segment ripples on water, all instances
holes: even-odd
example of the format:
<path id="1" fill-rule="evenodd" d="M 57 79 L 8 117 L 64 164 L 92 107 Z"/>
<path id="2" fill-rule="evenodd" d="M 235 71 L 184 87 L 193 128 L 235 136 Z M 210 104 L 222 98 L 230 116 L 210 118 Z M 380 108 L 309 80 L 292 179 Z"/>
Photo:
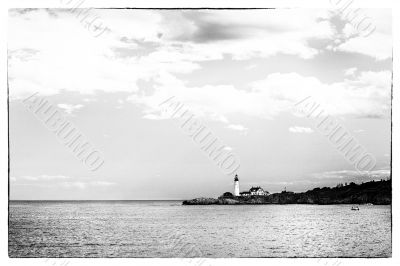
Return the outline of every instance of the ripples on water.
<path id="1" fill-rule="evenodd" d="M 391 256 L 391 206 L 360 206 L 360 211 L 351 211 L 349 205 L 251 205 L 229 206 L 224 205 L 198 206 L 183 206 L 177 201 L 105 201 L 101 202 L 11 202 L 9 224 L 9 257 L 386 257 Z"/>

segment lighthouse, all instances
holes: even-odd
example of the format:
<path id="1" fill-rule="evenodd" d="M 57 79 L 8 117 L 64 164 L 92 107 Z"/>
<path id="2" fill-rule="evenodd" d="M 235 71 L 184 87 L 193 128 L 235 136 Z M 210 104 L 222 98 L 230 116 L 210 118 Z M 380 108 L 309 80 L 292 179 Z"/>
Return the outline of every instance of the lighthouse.
<path id="1" fill-rule="evenodd" d="M 236 173 L 234 180 L 234 196 L 240 196 L 239 187 L 239 181 L 238 176 Z"/>

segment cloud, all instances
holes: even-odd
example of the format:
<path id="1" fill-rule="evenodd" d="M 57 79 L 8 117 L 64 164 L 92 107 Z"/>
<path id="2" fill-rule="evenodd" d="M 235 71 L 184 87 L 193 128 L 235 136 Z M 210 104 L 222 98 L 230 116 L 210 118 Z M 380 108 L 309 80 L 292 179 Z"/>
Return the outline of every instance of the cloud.
<path id="1" fill-rule="evenodd" d="M 81 104 L 74 105 L 72 104 L 57 104 L 58 107 L 64 110 L 65 110 L 66 113 L 70 115 L 77 110 L 81 109 L 84 106 Z"/>
<path id="2" fill-rule="evenodd" d="M 296 103 L 310 96 L 318 102 L 326 113 L 337 116 L 344 115 L 351 115 L 355 117 L 384 117 L 390 115 L 391 79 L 391 73 L 387 71 L 375 72 L 361 72 L 356 76 L 346 79 L 342 82 L 324 83 L 312 76 L 305 76 L 295 73 L 277 73 L 269 74 L 265 79 L 249 83 L 247 90 L 240 90 L 231 85 L 208 85 L 196 87 L 190 87 L 170 73 L 161 72 L 151 81 L 154 83 L 153 92 L 146 95 L 140 94 L 132 94 L 127 100 L 142 107 L 146 119 L 164 119 L 169 118 L 161 112 L 159 104 L 174 95 L 176 100 L 184 104 L 187 109 L 196 116 L 203 117 L 228 123 L 230 117 L 239 114 L 266 119 L 272 119 L 281 113 L 292 112 Z"/>
<path id="3" fill-rule="evenodd" d="M 355 67 L 350 68 L 346 69 L 344 73 L 346 77 L 347 76 L 354 76 L 354 75 L 357 70 L 357 68 Z"/>
<path id="4" fill-rule="evenodd" d="M 339 45 L 336 50 L 354 53 L 358 53 L 373 57 L 378 60 L 383 60 L 392 58 L 392 40 L 391 35 L 384 34 L 377 32 L 368 37 L 355 37 L 350 39 L 344 43 Z"/>
<path id="5" fill-rule="evenodd" d="M 75 181 L 73 182 L 65 182 L 58 184 L 61 186 L 67 188 L 73 188 L 84 189 L 90 186 L 99 187 L 103 187 L 112 186 L 116 184 L 112 182 L 102 181 L 97 181 L 85 182 Z"/>
<path id="6" fill-rule="evenodd" d="M 15 177 L 11 180 L 15 186 L 29 186 L 40 187 L 55 188 L 78 189 L 85 189 L 89 187 L 107 187 L 116 185 L 116 183 L 107 181 L 103 181 L 99 180 L 95 181 L 78 181 L 80 180 L 63 181 L 63 179 L 74 179 L 71 177 L 66 177 L 48 176 L 44 178 L 41 176 L 36 177 L 32 176 L 25 176 L 17 179 Z M 22 180 L 30 181 L 26 183 L 19 182 Z"/>
<path id="7" fill-rule="evenodd" d="M 352 180 L 356 182 L 358 182 L 374 180 L 386 179 L 390 177 L 390 169 L 380 169 L 378 170 L 366 171 L 346 170 L 334 171 L 330 171 L 314 174 L 313 177 L 318 179 L 331 180 L 338 180 L 336 181 L 344 180 L 342 181 L 348 180 Z"/>
<path id="8" fill-rule="evenodd" d="M 63 91 L 71 91 L 86 94 L 91 94 L 101 91 L 107 92 L 126 91 L 131 92 L 137 90 L 136 83 L 140 78 L 145 79 L 150 76 L 152 71 L 156 71 L 160 68 L 167 69 L 176 69 L 182 66 L 178 62 L 174 65 L 169 63 L 157 64 L 152 59 L 142 60 L 137 56 L 133 59 L 117 60 L 112 48 L 128 45 L 120 41 L 120 37 L 112 34 L 106 34 L 99 39 L 93 38 L 81 24 L 74 14 L 60 10 L 55 10 L 59 17 L 51 16 L 44 8 L 33 12 L 15 15 L 10 11 L 9 24 L 10 28 L 9 45 L 9 69 L 10 95 L 11 99 L 20 98 L 38 91 L 41 95 L 50 95 L 57 94 Z M 140 28 L 142 24 L 140 20 L 144 16 L 131 16 L 129 30 Z M 120 30 L 128 31 L 125 23 L 120 24 Z M 145 31 L 150 28 L 146 27 L 140 31 Z M 147 12 L 138 12 L 144 14 Z"/>
<path id="9" fill-rule="evenodd" d="M 310 128 L 306 127 L 294 126 L 295 127 L 290 127 L 289 130 L 290 132 L 295 133 L 312 133 L 315 131 Z"/>
<path id="10" fill-rule="evenodd" d="M 314 56 L 320 52 L 308 44 L 308 40 L 331 38 L 334 34 L 334 29 L 327 20 L 329 11 L 325 10 L 263 10 L 224 11 L 218 10 L 183 11 L 131 10 L 96 10 L 97 14 L 106 22 L 110 32 L 101 36 L 101 40 L 94 38 L 87 31 L 73 13 L 63 10 L 36 9 L 25 12 L 11 9 L 9 17 L 10 34 L 9 39 L 9 67 L 10 99 L 17 99 L 36 92 L 46 95 L 58 94 L 63 91 L 70 91 L 86 94 L 93 94 L 100 91 L 107 92 L 135 92 L 139 90 L 137 84 L 138 80 L 148 80 L 161 72 L 174 73 L 189 73 L 200 68 L 198 62 L 203 61 L 222 59 L 227 55 L 236 60 L 274 56 L 281 53 L 307 58 Z"/>
<path id="11" fill-rule="evenodd" d="M 257 65 L 256 64 L 252 64 L 245 67 L 246 70 L 251 70 L 257 68 Z"/>
<path id="12" fill-rule="evenodd" d="M 56 185 L 56 186 L 60 185 L 59 186 L 67 188 L 72 188 L 85 189 L 87 185 L 87 183 L 83 182 L 76 181 L 74 182 L 63 182 L 59 184 Z"/>
<path id="13" fill-rule="evenodd" d="M 347 24 L 341 29 L 335 26 L 332 13 L 328 10 L 302 10 L 290 9 L 268 10 L 203 10 L 199 11 L 119 10 L 95 10 L 106 22 L 111 31 L 99 39 L 92 37 L 74 15 L 64 10 L 54 10 L 55 16 L 43 9 L 30 12 L 10 11 L 9 68 L 10 99 L 18 99 L 36 92 L 46 95 L 52 95 L 67 91 L 85 94 L 124 92 L 130 93 L 128 101 L 143 107 L 143 119 L 168 119 L 159 111 L 158 104 L 167 98 L 174 95 L 182 101 L 194 115 L 229 124 L 229 118 L 238 114 L 266 119 L 272 119 L 283 112 L 290 112 L 294 104 L 308 96 L 314 97 L 327 113 L 334 115 L 352 115 L 357 117 L 378 118 L 388 116 L 390 112 L 390 95 L 391 75 L 389 71 L 374 72 L 349 69 L 345 71 L 346 77 L 342 82 L 325 83 L 313 76 L 306 76 L 293 72 L 277 72 L 239 88 L 235 84 L 205 85 L 189 85 L 183 75 L 201 69 L 201 62 L 213 60 L 244 60 L 285 54 L 309 60 L 323 52 L 324 48 L 314 48 L 312 41 L 325 41 L 336 51 L 365 54 L 381 60 L 391 55 L 391 35 L 390 16 L 386 17 L 386 11 L 376 10 L 371 13 L 376 14 L 377 32 L 363 39 L 354 35 Z M 67 113 L 72 113 L 83 106 L 62 104 Z M 138 85 L 139 80 L 147 82 L 150 88 Z"/>
<path id="14" fill-rule="evenodd" d="M 95 180 L 85 181 L 89 178 L 80 178 L 68 176 L 60 175 L 39 175 L 37 176 L 31 176 L 11 177 L 11 181 L 16 184 L 14 185 L 49 187 L 56 187 L 73 188 L 84 189 L 91 186 L 94 187 L 104 187 L 116 185 L 116 183 L 102 180 Z M 23 183 L 20 181 L 28 181 L 27 183 Z"/>
<path id="15" fill-rule="evenodd" d="M 117 184 L 113 182 L 103 181 L 94 181 L 89 183 L 92 185 L 97 186 L 112 186 Z"/>
<path id="16" fill-rule="evenodd" d="M 164 115 L 153 114 L 149 113 L 151 114 L 146 114 L 142 116 L 144 119 L 155 120 L 161 120 L 168 119 L 171 117 Z"/>
<path id="17" fill-rule="evenodd" d="M 227 128 L 232 130 L 239 131 L 243 134 L 246 135 L 248 131 L 248 128 L 244 127 L 243 125 L 237 124 L 231 124 L 227 126 Z"/>
<path id="18" fill-rule="evenodd" d="M 98 100 L 94 98 L 85 98 L 81 101 L 88 102 L 95 102 Z"/>
<path id="19" fill-rule="evenodd" d="M 333 50 L 362 54 L 376 59 L 377 60 L 384 60 L 392 57 L 392 24 L 391 9 L 374 9 L 359 9 L 358 12 L 355 12 L 356 9 L 351 10 L 357 14 L 353 22 L 349 18 L 342 19 L 345 24 L 342 30 L 338 30 L 336 38 L 343 40 L 334 46 Z"/>
<path id="20" fill-rule="evenodd" d="M 231 151 L 234 149 L 232 147 L 226 146 L 222 149 L 227 151 Z"/>
<path id="21" fill-rule="evenodd" d="M 72 177 L 60 175 L 40 175 L 38 176 L 23 176 L 18 179 L 22 179 L 32 181 L 43 181 L 48 180 L 46 181 L 53 180 L 58 180 L 69 179 Z"/>
<path id="22" fill-rule="evenodd" d="M 334 34 L 334 29 L 327 19 L 329 15 L 328 10 L 302 10 L 278 9 L 276 10 L 233 10 L 229 11 L 207 10 L 198 11 L 178 12 L 165 16 L 163 32 L 164 39 L 191 43 L 193 52 L 214 57 L 224 54 L 231 55 L 233 59 L 240 60 L 255 57 L 267 57 L 280 53 L 294 55 L 304 58 L 312 58 L 319 52 L 308 44 L 309 39 L 322 39 L 331 38 Z M 182 24 L 187 25 L 182 28 Z"/>

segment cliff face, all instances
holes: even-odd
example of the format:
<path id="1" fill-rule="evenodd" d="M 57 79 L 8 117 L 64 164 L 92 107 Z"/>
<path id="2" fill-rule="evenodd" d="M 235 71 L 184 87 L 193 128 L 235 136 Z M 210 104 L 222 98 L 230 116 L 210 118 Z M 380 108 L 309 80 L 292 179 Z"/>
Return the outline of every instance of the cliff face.
<path id="1" fill-rule="evenodd" d="M 392 195 L 391 180 L 384 180 L 376 182 L 373 181 L 361 184 L 357 184 L 351 183 L 345 186 L 330 188 L 326 187 L 322 188 L 317 188 L 301 193 L 285 192 L 272 194 L 268 196 L 254 196 L 246 197 L 222 196 L 217 199 L 207 198 L 201 198 L 185 201 L 182 203 L 185 205 L 202 205 L 217 204 L 221 205 L 226 204 L 362 204 L 371 203 L 377 205 L 384 205 L 391 204 Z"/>

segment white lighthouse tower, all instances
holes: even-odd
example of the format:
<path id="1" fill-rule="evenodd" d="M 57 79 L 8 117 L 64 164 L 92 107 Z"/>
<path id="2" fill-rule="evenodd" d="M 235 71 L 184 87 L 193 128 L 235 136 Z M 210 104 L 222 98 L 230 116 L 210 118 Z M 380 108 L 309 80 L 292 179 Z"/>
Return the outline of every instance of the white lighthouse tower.
<path id="1" fill-rule="evenodd" d="M 240 191 L 239 188 L 239 181 L 238 176 L 236 173 L 234 180 L 234 196 L 240 196 L 239 191 Z"/>

